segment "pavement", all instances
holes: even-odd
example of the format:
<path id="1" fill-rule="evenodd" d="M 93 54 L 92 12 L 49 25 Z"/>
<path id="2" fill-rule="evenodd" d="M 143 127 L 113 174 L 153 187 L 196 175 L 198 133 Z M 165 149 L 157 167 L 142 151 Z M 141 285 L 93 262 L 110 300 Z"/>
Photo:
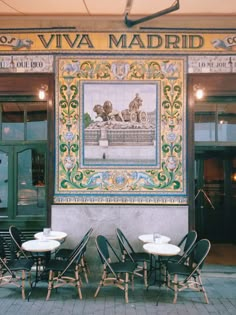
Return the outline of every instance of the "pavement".
<path id="1" fill-rule="evenodd" d="M 0 315 L 15 315 L 39 314 L 43 315 L 52 314 L 68 315 L 72 314 L 81 315 L 151 315 L 171 314 L 172 315 L 199 314 L 203 315 L 208 314 L 236 314 L 236 266 L 209 265 L 205 265 L 202 274 L 202 278 L 209 300 L 209 304 L 206 304 L 202 293 L 186 290 L 179 293 L 177 303 L 173 305 L 173 291 L 164 287 L 150 286 L 148 290 L 144 289 L 142 279 L 135 278 L 135 287 L 133 292 L 130 288 L 129 297 L 129 302 L 127 305 L 124 300 L 124 292 L 117 288 L 107 287 L 102 287 L 97 298 L 93 297 L 97 287 L 100 275 L 94 275 L 90 274 L 90 280 L 87 285 L 84 280 L 82 289 L 83 299 L 79 300 L 74 287 L 60 288 L 52 293 L 49 301 L 45 301 L 47 290 L 47 282 L 39 282 L 33 290 L 29 300 L 22 300 L 20 289 L 16 287 L 10 286 L 0 287 Z M 29 292 L 29 284 L 26 288 L 26 293 Z"/>

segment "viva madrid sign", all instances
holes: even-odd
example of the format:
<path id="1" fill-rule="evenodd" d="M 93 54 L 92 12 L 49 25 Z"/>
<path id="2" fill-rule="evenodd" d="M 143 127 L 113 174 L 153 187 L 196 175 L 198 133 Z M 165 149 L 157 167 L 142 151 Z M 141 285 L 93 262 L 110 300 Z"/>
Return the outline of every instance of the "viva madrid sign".
<path id="1" fill-rule="evenodd" d="M 201 33 L 185 31 L 180 33 L 176 32 L 150 32 L 139 32 L 135 33 L 131 32 L 85 32 L 81 33 L 73 32 L 39 32 L 28 33 L 0 33 L 0 51 L 69 51 L 77 50 L 86 51 L 86 50 L 93 51 L 141 51 L 170 52 L 168 53 L 199 51 L 203 52 L 218 51 L 232 51 L 236 50 L 236 34 L 228 33 Z"/>

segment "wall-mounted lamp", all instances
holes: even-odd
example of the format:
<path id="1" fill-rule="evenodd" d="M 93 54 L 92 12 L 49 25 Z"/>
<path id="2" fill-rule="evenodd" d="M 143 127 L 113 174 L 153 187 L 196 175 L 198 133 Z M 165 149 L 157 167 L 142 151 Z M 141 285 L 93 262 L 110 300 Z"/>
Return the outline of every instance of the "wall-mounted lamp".
<path id="1" fill-rule="evenodd" d="M 205 89 L 203 87 L 202 88 L 200 84 L 195 84 L 193 87 L 194 94 L 196 99 L 199 100 L 203 99 L 205 95 Z"/>
<path id="2" fill-rule="evenodd" d="M 234 174 L 233 172 L 232 179 L 232 180 L 236 182 L 236 171 Z"/>
<path id="3" fill-rule="evenodd" d="M 44 100 L 46 97 L 47 92 L 48 90 L 48 86 L 46 84 L 42 84 L 39 90 L 38 95 L 38 96 L 40 100 Z"/>

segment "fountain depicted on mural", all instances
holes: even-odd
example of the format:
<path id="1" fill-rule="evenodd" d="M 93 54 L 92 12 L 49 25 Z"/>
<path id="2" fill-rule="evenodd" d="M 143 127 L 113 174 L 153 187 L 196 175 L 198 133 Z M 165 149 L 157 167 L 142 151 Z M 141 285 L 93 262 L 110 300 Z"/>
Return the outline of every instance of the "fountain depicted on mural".
<path id="1" fill-rule="evenodd" d="M 142 106 L 142 99 L 139 95 L 138 92 L 135 97 L 129 104 L 128 108 L 121 111 L 120 111 L 113 109 L 113 107 L 112 102 L 108 100 L 104 102 L 103 106 L 98 104 L 94 106 L 93 111 L 97 113 L 97 117 L 101 117 L 103 121 L 108 121 L 110 120 L 115 121 L 130 122 L 128 121 L 134 122 L 138 122 L 143 123 L 147 122 L 147 114 L 145 111 L 141 111 L 140 107 Z"/>
<path id="2" fill-rule="evenodd" d="M 100 165 L 108 164 L 115 165 L 117 164 L 134 165 L 148 164 L 153 165 L 157 163 L 156 140 L 156 132 L 157 128 L 156 123 L 156 110 L 146 111 L 142 109 L 143 101 L 140 93 L 135 93 L 133 98 L 125 104 L 120 105 L 119 109 L 115 108 L 111 100 L 104 100 L 103 105 L 99 104 L 95 104 L 92 109 L 96 115 L 95 117 L 84 130 L 84 165 L 90 164 Z"/>

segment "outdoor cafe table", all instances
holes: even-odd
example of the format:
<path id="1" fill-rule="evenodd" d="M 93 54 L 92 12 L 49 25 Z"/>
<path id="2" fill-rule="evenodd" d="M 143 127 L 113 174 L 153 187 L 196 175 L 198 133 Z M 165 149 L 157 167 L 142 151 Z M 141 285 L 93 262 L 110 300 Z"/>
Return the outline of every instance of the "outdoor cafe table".
<path id="1" fill-rule="evenodd" d="M 153 255 L 164 256 L 173 256 L 177 255 L 180 251 L 180 248 L 177 246 L 172 244 L 166 243 L 159 244 L 157 243 L 147 243 L 143 245 L 144 250 Z"/>
<path id="2" fill-rule="evenodd" d="M 41 253 L 45 253 L 45 259 L 49 259 L 49 257 L 50 253 L 56 250 L 61 244 L 59 241 L 47 239 L 40 240 L 34 239 L 36 240 L 30 240 L 23 243 L 22 242 L 22 246 L 23 250 L 27 251 L 31 253 L 37 253 L 37 254 Z M 36 287 L 36 283 L 40 280 L 40 264 L 39 259 L 36 259 L 36 274 L 34 283 Z M 31 290 L 28 296 L 28 301 L 32 291 L 33 285 L 31 286 Z"/>
<path id="3" fill-rule="evenodd" d="M 143 245 L 144 250 L 150 254 L 156 256 L 158 256 L 159 268 L 159 285 L 160 287 L 162 282 L 161 279 L 161 271 L 160 269 L 161 257 L 169 256 L 173 256 L 177 255 L 180 251 L 181 249 L 177 246 L 172 244 L 166 243 L 159 244 L 155 243 L 147 243 Z M 155 282 L 156 280 L 156 275 L 155 277 Z M 158 305 L 158 300 L 157 303 Z"/>
<path id="4" fill-rule="evenodd" d="M 41 253 L 46 252 L 51 252 L 58 248 L 61 244 L 59 241 L 53 240 L 41 239 L 43 240 L 34 239 L 36 240 L 31 240 L 27 241 L 22 244 L 22 248 L 26 251 L 31 252 Z"/>
<path id="5" fill-rule="evenodd" d="M 144 243 L 156 243 L 160 244 L 165 243 L 169 243 L 171 239 L 170 238 L 170 237 L 162 235 L 162 234 L 157 233 L 153 233 L 151 234 L 143 234 L 138 237 L 138 239 Z M 150 267 L 150 271 L 149 280 L 153 272 L 155 272 L 155 281 L 153 282 L 156 282 L 156 269 L 157 271 L 156 264 L 157 260 L 153 254 L 151 254 L 151 258 L 150 263 L 151 261 Z M 153 259 L 154 261 L 154 268 L 153 265 Z"/>
<path id="6" fill-rule="evenodd" d="M 143 234 L 138 237 L 138 239 L 144 243 L 154 243 L 154 234 Z M 171 239 L 170 238 L 170 237 L 159 234 L 158 233 L 158 238 L 156 240 L 157 243 L 160 244 L 165 243 L 169 243 Z"/>
<path id="7" fill-rule="evenodd" d="M 59 231 L 50 230 L 47 234 L 44 232 L 43 231 L 41 232 L 36 233 L 34 236 L 35 239 L 42 240 L 46 239 L 47 240 L 56 240 L 62 242 L 66 239 L 67 235 L 67 233 Z"/>

